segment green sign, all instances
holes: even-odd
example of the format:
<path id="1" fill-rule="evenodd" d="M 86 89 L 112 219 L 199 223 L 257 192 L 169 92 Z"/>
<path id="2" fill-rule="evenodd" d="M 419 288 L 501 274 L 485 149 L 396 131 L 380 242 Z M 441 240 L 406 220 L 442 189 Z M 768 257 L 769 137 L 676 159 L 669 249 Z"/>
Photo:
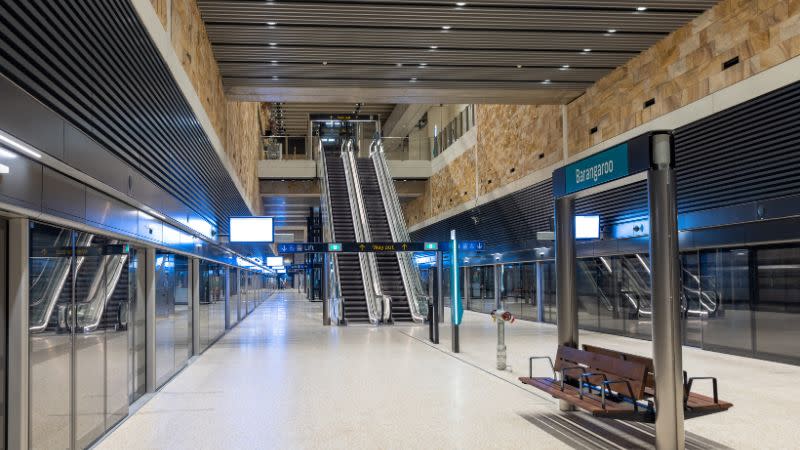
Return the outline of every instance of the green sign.
<path id="1" fill-rule="evenodd" d="M 425 243 L 424 244 L 424 250 L 427 251 L 438 251 L 439 245 L 438 247 L 438 243 L 434 242 L 427 242 Z"/>
<path id="2" fill-rule="evenodd" d="M 342 250 L 342 244 L 338 243 L 332 243 L 328 244 L 328 251 L 331 252 L 341 252 Z"/>
<path id="3" fill-rule="evenodd" d="M 570 194 L 597 186 L 629 175 L 628 143 L 624 143 L 571 164 L 564 167 L 565 181 L 565 194 Z"/>

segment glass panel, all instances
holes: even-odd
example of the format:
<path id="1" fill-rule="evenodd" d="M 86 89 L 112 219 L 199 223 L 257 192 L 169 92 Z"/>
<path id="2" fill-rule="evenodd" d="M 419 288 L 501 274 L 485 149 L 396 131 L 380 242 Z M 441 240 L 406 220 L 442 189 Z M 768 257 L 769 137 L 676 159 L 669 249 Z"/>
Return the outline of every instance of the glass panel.
<path id="1" fill-rule="evenodd" d="M 705 313 L 702 312 L 702 306 L 701 295 L 707 295 L 706 291 L 701 289 L 701 283 L 699 259 L 698 253 L 694 252 L 681 255 L 681 284 L 682 288 L 681 295 L 682 329 L 684 341 L 687 345 L 702 346 L 703 338 L 703 321 Z"/>
<path id="2" fill-rule="evenodd" d="M 109 429 L 124 418 L 128 413 L 128 393 L 127 388 L 129 375 L 128 332 L 130 321 L 129 266 L 130 262 L 128 254 L 118 253 L 113 247 L 104 251 L 106 290 L 107 297 L 105 309 L 102 318 L 101 326 L 105 329 L 106 349 L 106 417 L 105 430 Z M 121 244 L 112 239 L 109 244 Z"/>
<path id="3" fill-rule="evenodd" d="M 105 243 L 102 238 L 95 237 L 87 246 L 76 245 L 76 254 L 80 255 L 87 251 L 89 255 L 76 258 L 83 261 L 76 270 L 75 283 L 76 323 L 74 344 L 75 354 L 75 432 L 77 447 L 85 448 L 103 433 L 105 426 L 105 331 L 102 325 L 102 314 L 107 298 L 106 292 L 105 261 L 100 254 Z M 81 240 L 83 233 L 77 233 L 77 240 Z"/>
<path id="4" fill-rule="evenodd" d="M 543 311 L 544 321 L 548 323 L 556 323 L 557 319 L 556 281 L 555 278 L 555 261 L 548 261 L 543 263 L 543 269 L 542 267 L 544 290 L 543 296 L 544 300 Z"/>
<path id="5" fill-rule="evenodd" d="M 30 232 L 29 287 L 29 349 L 30 448 L 69 448 L 71 444 L 71 390 L 72 340 L 70 332 L 72 325 L 72 247 L 73 233 L 69 230 L 33 223 Z"/>
<path id="6" fill-rule="evenodd" d="M 211 264 L 201 259 L 199 269 L 199 303 L 198 318 L 199 322 L 197 327 L 199 334 L 200 351 L 206 350 L 210 342 L 209 322 L 210 318 L 211 298 L 209 282 L 211 268 Z"/>
<path id="7" fill-rule="evenodd" d="M 191 356 L 192 352 L 192 324 L 189 279 L 189 260 L 186 256 L 174 255 L 176 284 L 175 287 L 174 325 L 175 339 L 175 366 L 176 372 L 182 368 Z"/>
<path id="8" fill-rule="evenodd" d="M 752 326 L 752 318 L 750 296 L 749 251 L 745 249 L 726 249 L 702 252 L 700 256 L 701 292 L 699 303 L 686 311 L 689 317 L 701 315 L 705 316 L 706 321 L 702 336 L 704 345 L 730 348 L 749 352 L 753 350 L 751 330 Z M 771 257 L 768 253 L 766 257 L 768 261 Z M 769 261 L 765 263 L 766 267 L 770 265 Z M 781 339 L 787 339 L 786 334 Z"/>
<path id="9" fill-rule="evenodd" d="M 146 391 L 146 317 L 145 313 L 146 303 L 144 295 L 144 282 L 145 270 L 139 270 L 139 263 L 143 261 L 144 253 L 134 249 L 131 253 L 128 269 L 129 299 L 127 324 L 128 328 L 128 350 L 130 359 L 129 366 L 130 370 L 129 383 L 129 403 L 132 403 L 142 396 Z"/>
<path id="10" fill-rule="evenodd" d="M 589 329 L 599 329 L 599 309 L 608 307 L 608 300 L 600 289 L 598 285 L 599 260 L 593 258 L 589 259 L 579 259 L 577 265 L 577 284 L 576 288 L 578 303 L 578 322 L 580 328 Z"/>
<path id="11" fill-rule="evenodd" d="M 758 300 L 756 304 L 756 343 L 758 352 L 792 358 L 800 358 L 800 329 L 798 325 L 800 317 L 800 247 L 757 249 L 757 266 Z"/>
<path id="12" fill-rule="evenodd" d="M 652 333 L 651 308 L 649 254 L 636 254 L 616 257 L 619 269 L 619 275 L 617 283 L 621 297 L 620 304 L 628 308 L 625 324 L 627 335 L 650 340 Z"/>
<path id="13" fill-rule="evenodd" d="M 618 261 L 610 257 L 599 257 L 594 259 L 596 270 L 596 278 L 598 289 L 598 313 L 599 327 L 603 330 L 618 334 L 624 333 L 625 327 L 625 318 L 631 311 L 630 304 L 626 304 L 626 299 L 619 294 L 618 270 Z"/>
<path id="14" fill-rule="evenodd" d="M 239 278 L 237 269 L 229 268 L 228 271 L 229 288 L 228 309 L 228 327 L 231 328 L 238 322 L 239 290 Z"/>
<path id="15" fill-rule="evenodd" d="M 156 306 L 155 316 L 156 340 L 156 373 L 157 385 L 161 385 L 171 377 L 175 368 L 175 325 L 174 321 L 175 309 L 176 280 L 175 269 L 175 255 L 157 252 L 156 257 Z"/>

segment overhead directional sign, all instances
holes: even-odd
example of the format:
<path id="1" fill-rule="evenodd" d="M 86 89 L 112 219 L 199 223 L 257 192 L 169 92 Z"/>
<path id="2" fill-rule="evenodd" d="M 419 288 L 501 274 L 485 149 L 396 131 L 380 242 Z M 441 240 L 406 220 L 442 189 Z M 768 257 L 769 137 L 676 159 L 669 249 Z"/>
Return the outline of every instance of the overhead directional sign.
<path id="1" fill-rule="evenodd" d="M 440 251 L 449 251 L 450 247 L 450 243 L 422 242 L 390 242 L 386 243 L 284 243 L 278 244 L 277 249 L 278 253 L 282 254 L 301 253 L 386 253 L 409 252 Z M 459 251 L 480 251 L 484 250 L 485 246 L 484 242 L 474 241 L 458 242 Z"/>

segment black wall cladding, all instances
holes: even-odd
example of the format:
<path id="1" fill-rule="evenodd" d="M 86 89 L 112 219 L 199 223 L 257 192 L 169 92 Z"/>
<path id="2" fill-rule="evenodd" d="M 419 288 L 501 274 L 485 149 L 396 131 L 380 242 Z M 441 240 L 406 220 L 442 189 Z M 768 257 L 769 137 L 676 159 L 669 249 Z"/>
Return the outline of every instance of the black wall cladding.
<path id="1" fill-rule="evenodd" d="M 217 223 L 222 234 L 227 232 L 227 216 L 251 215 L 248 208 L 147 32 L 128 0 L 56 1 L 4 1 L 0 3 L 0 72 L 93 139 L 202 216 Z"/>
<path id="2" fill-rule="evenodd" d="M 692 212 L 800 194 L 800 118 L 800 83 L 795 83 L 675 130 L 678 213 Z M 535 239 L 536 232 L 550 230 L 553 213 L 551 181 L 547 180 L 411 233 L 415 241 L 447 240 L 450 230 L 455 228 L 462 239 L 485 240 L 488 245 L 502 249 L 524 248 Z M 647 219 L 647 183 L 643 181 L 577 200 L 576 212 L 600 214 L 603 226 Z M 479 217 L 478 227 L 473 223 L 472 216 Z"/>

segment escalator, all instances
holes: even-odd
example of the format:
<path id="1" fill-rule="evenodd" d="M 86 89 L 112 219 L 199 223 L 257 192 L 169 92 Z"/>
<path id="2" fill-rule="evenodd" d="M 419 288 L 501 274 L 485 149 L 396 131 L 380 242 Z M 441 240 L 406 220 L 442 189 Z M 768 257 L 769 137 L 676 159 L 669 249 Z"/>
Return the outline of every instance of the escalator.
<path id="1" fill-rule="evenodd" d="M 357 159 L 357 166 L 361 190 L 365 205 L 367 221 L 372 240 L 376 242 L 392 242 L 393 239 L 378 180 L 375 167 L 371 159 Z M 398 255 L 393 253 L 379 253 L 375 255 L 377 261 L 378 277 L 383 294 L 391 297 L 391 317 L 394 322 L 409 322 L 413 321 L 405 286 L 402 277 Z"/>
<path id="2" fill-rule="evenodd" d="M 344 163 L 337 148 L 325 148 L 325 168 L 332 226 L 333 239 L 337 242 L 357 242 Z M 359 254 L 335 254 L 338 261 L 339 282 L 343 304 L 343 315 L 342 319 L 349 323 L 370 323 L 370 318 Z"/>

